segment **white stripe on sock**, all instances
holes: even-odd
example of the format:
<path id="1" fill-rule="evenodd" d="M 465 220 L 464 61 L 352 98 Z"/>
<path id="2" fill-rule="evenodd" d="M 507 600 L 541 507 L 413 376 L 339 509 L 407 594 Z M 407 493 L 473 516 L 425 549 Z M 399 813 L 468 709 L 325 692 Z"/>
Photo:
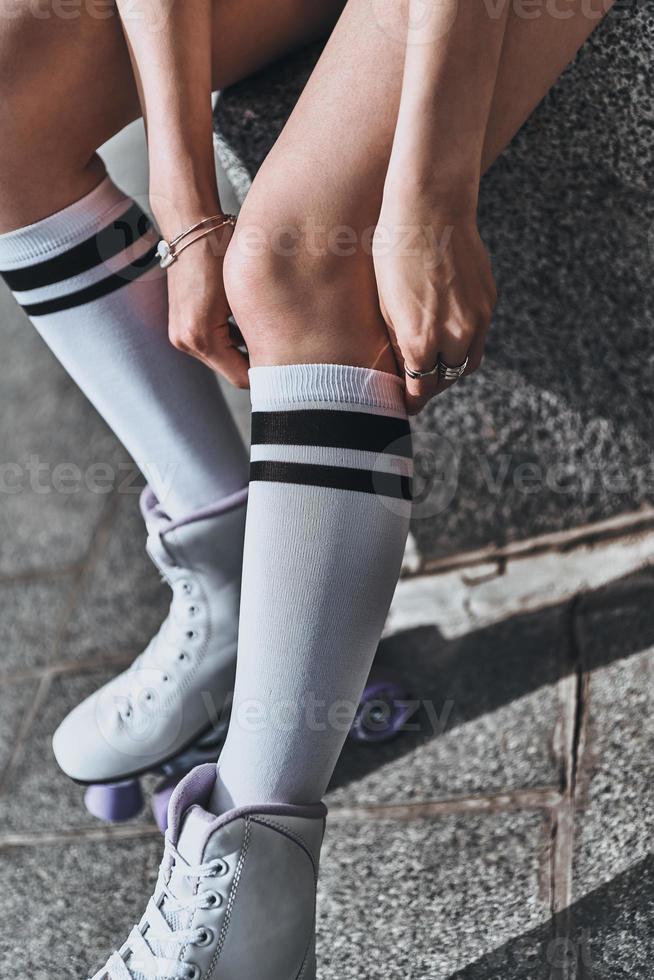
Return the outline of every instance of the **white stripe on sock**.
<path id="1" fill-rule="evenodd" d="M 42 287 L 27 291 L 16 291 L 14 295 L 17 301 L 22 305 L 37 303 L 73 294 L 78 291 L 101 281 L 125 268 L 145 255 L 157 243 L 159 236 L 155 229 L 151 229 L 128 248 L 95 267 L 76 276 Z M 163 278 L 163 273 L 158 269 L 158 275 Z M 62 311 L 64 315 L 68 311 Z"/>
<path id="2" fill-rule="evenodd" d="M 251 449 L 251 461 L 276 461 L 353 468 L 401 475 L 409 477 L 413 476 L 413 460 L 400 456 L 389 454 L 319 446 L 265 444 L 267 445 L 253 445 Z"/>

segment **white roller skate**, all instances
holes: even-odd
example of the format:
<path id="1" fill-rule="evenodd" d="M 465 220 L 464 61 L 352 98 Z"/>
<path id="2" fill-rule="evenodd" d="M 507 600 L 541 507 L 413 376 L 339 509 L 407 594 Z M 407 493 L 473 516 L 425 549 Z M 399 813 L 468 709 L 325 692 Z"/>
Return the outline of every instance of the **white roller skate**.
<path id="1" fill-rule="evenodd" d="M 172 522 L 163 512 L 150 488 L 144 490 L 140 503 L 148 531 L 147 551 L 174 593 L 169 614 L 157 635 L 131 667 L 76 707 L 61 724 L 53 738 L 54 754 L 63 771 L 75 781 L 90 785 L 85 800 L 90 811 L 102 819 L 114 821 L 133 817 L 143 804 L 138 776 L 155 771 L 169 778 L 155 803 L 161 823 L 174 783 L 200 761 L 217 758 L 235 674 L 243 542 L 247 491 L 196 513 L 184 521 Z"/>
<path id="2" fill-rule="evenodd" d="M 171 800 L 165 850 L 155 891 L 140 923 L 92 980 L 210 980 L 315 980 L 315 908 L 319 859 L 327 809 L 321 804 L 310 807 L 276 806 L 247 807 L 216 816 L 205 810 L 216 779 L 216 766 L 199 766 L 179 785 Z"/>

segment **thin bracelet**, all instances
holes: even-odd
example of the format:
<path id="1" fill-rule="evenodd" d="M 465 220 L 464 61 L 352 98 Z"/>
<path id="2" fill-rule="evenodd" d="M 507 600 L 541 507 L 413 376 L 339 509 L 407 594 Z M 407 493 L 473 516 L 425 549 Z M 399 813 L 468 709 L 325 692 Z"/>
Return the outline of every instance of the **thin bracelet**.
<path id="1" fill-rule="evenodd" d="M 236 223 L 236 216 L 232 215 L 225 216 L 221 214 L 205 218 L 190 227 L 169 242 L 163 239 L 159 242 L 157 250 L 161 268 L 166 269 L 173 264 L 185 249 L 216 231 L 228 225 L 234 227 Z M 203 231 L 187 242 L 178 247 L 180 242 L 199 229 L 203 228 L 210 222 L 220 222 Z"/>

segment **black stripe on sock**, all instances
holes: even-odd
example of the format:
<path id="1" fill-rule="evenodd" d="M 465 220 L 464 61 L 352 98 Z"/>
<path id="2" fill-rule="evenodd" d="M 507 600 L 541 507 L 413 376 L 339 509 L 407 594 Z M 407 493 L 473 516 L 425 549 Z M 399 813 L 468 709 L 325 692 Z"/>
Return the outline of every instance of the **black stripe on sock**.
<path id="1" fill-rule="evenodd" d="M 133 203 L 125 212 L 97 234 L 62 254 L 28 267 L 0 272 L 10 289 L 16 293 L 49 286 L 84 273 L 102 264 L 121 252 L 131 247 L 153 227 L 148 217 L 137 204 Z"/>
<path id="2" fill-rule="evenodd" d="M 27 304 L 23 308 L 28 316 L 35 317 L 48 315 L 68 310 L 94 301 L 107 295 L 136 280 L 158 264 L 157 245 L 146 254 L 115 274 L 77 292 L 34 304 Z"/>
<path id="3" fill-rule="evenodd" d="M 412 497 L 411 481 L 409 477 L 389 473 L 352 468 L 300 463 L 272 461 L 252 461 L 250 468 L 250 481 L 287 483 L 353 491 L 390 497 L 410 501 Z"/>
<path id="4" fill-rule="evenodd" d="M 390 454 L 407 458 L 412 458 L 409 422 L 405 419 L 362 412 L 316 409 L 291 411 L 257 412 L 252 413 L 252 445 L 301 445 L 348 449 Z"/>

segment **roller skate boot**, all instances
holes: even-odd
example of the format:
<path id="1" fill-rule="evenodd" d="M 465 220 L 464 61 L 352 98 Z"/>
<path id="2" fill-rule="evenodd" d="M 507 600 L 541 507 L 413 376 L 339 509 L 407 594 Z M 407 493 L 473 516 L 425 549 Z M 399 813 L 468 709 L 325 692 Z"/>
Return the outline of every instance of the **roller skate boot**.
<path id="1" fill-rule="evenodd" d="M 319 859 L 327 809 L 321 804 L 309 807 L 273 805 L 245 807 L 216 816 L 205 809 L 215 784 L 216 766 L 199 766 L 179 785 L 171 799 L 164 855 L 155 891 L 139 924 L 133 928 L 121 950 L 115 952 L 92 980 L 156 980 L 161 977 L 186 980 L 315 980 L 315 910 Z"/>
<path id="2" fill-rule="evenodd" d="M 120 820 L 134 816 L 143 804 L 138 777 L 151 771 L 178 778 L 200 761 L 217 757 L 234 684 L 246 496 L 246 491 L 194 514 L 186 520 L 172 522 L 166 515 L 147 486 L 140 499 L 148 533 L 147 551 L 173 592 L 170 612 L 156 636 L 129 668 L 82 702 L 62 721 L 53 738 L 53 751 L 62 770 L 75 781 L 89 785 L 87 807 L 101 819 Z"/>

